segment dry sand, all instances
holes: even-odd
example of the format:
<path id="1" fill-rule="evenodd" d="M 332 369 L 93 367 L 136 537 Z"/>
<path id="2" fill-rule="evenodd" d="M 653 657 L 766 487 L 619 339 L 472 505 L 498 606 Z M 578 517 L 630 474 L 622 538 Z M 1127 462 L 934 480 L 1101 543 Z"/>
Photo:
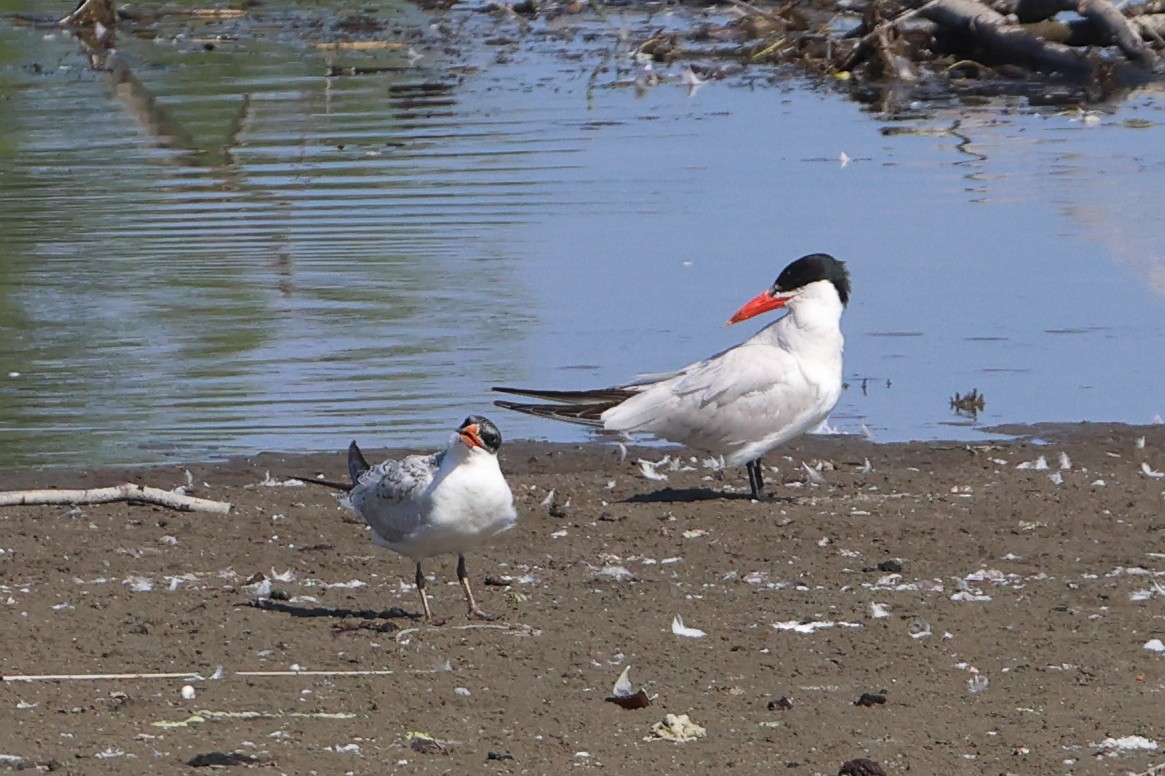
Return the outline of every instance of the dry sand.
<path id="1" fill-rule="evenodd" d="M 845 761 L 867 757 L 889 774 L 1165 774 L 1165 656 L 1145 647 L 1165 635 L 1165 468 L 1165 429 L 1087 425 L 1037 430 L 1046 443 L 880 445 L 850 438 L 806 438 L 771 457 L 773 487 L 788 499 L 760 504 L 746 499 L 744 471 L 667 471 L 667 482 L 646 479 L 635 458 L 661 459 L 663 450 L 632 450 L 625 462 L 608 446 L 509 445 L 502 455 L 523 516 L 516 530 L 468 561 L 480 604 L 503 618 L 486 626 L 466 621 L 450 557 L 429 562 L 434 610 L 451 618 L 440 628 L 418 623 L 410 562 L 378 547 L 322 487 L 264 487 L 265 472 L 343 475 L 344 456 L 265 456 L 226 464 L 189 466 L 198 495 L 234 503 L 230 516 L 175 512 L 145 505 L 0 508 L 0 612 L 4 637 L 0 660 L 0 765 L 80 773 L 198 772 L 190 763 L 226 762 L 270 773 L 564 773 L 576 771 L 836 774 Z M 0 473 L 0 488 L 98 486 L 131 480 L 169 489 L 186 481 L 182 466 L 123 472 L 12 471 Z M 647 739 L 666 714 L 688 715 L 707 735 L 685 743 Z M 625 667 L 654 703 L 630 711 L 604 700 Z M 22 682 L 14 674 L 195 672 L 205 678 L 99 678 Z M 260 573 L 272 578 L 275 600 L 261 609 L 246 582 Z M 707 635 L 696 638 L 673 634 L 674 616 Z M 802 462 L 821 467 L 822 484 L 809 484 Z M 259 676 L 243 672 L 297 670 L 337 673 Z M 553 488 L 557 506 L 542 505 Z"/>

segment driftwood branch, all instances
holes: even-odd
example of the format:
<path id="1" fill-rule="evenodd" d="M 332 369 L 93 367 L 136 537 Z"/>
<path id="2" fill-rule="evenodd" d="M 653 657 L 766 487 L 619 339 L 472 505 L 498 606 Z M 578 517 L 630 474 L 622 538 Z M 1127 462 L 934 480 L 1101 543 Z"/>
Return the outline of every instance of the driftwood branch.
<path id="1" fill-rule="evenodd" d="M 1071 46 L 1102 46 L 1112 43 L 1109 31 L 1099 26 L 1090 19 L 1080 18 L 1063 20 L 1049 19 L 1021 25 L 1034 34 L 1048 41 L 1061 43 Z M 1165 37 L 1165 14 L 1146 14 L 1128 19 L 1137 34 L 1146 41 L 1159 42 Z"/>
<path id="2" fill-rule="evenodd" d="M 932 38 L 940 31 L 971 44 L 978 53 L 971 55 L 976 61 L 1005 62 L 1039 70 L 1081 75 L 1095 74 L 1096 61 L 1078 47 L 1117 45 L 1127 59 L 1150 71 L 1159 59 L 1150 44 L 1165 45 L 1165 14 L 1144 13 L 1127 18 L 1110 0 L 994 0 L 989 6 L 987 0 L 906 0 L 915 7 L 886 20 L 870 20 L 844 37 L 860 39 L 838 55 L 834 66 L 845 71 L 876 57 L 880 60 L 880 72 L 891 79 L 912 81 L 911 70 L 902 66 L 912 52 L 901 44 L 908 36 Z M 1075 12 L 1077 18 L 1059 19 L 1060 12 Z"/>
<path id="3" fill-rule="evenodd" d="M 74 11 L 59 21 L 60 25 L 71 26 L 91 26 L 100 24 L 111 28 L 117 24 L 117 13 L 113 0 L 81 0 Z"/>
<path id="4" fill-rule="evenodd" d="M 1136 23 L 1122 14 L 1109 0 L 1010 0 L 1004 8 L 1013 13 L 1021 23 L 1027 24 L 1049 19 L 1062 12 L 1074 12 L 1104 32 L 1098 38 L 1103 46 L 1114 42 L 1129 59 L 1149 68 L 1156 62 L 1156 56 L 1144 41 Z"/>
<path id="5" fill-rule="evenodd" d="M 49 489 L 0 492 L 0 506 L 37 505 L 64 505 L 97 504 L 117 502 L 137 502 L 157 505 L 180 511 L 196 511 L 225 514 L 232 508 L 230 503 L 193 497 L 178 493 L 130 483 L 125 483 L 115 486 L 81 490 L 65 490 Z"/>
<path id="6" fill-rule="evenodd" d="M 937 0 L 920 9 L 920 15 L 936 23 L 941 27 L 968 35 L 981 47 L 1004 60 L 1042 70 L 1078 72 L 1091 70 L 1091 65 L 1085 56 L 1063 45 L 1042 40 L 1026 30 L 1008 21 L 1007 17 L 975 0 Z"/>

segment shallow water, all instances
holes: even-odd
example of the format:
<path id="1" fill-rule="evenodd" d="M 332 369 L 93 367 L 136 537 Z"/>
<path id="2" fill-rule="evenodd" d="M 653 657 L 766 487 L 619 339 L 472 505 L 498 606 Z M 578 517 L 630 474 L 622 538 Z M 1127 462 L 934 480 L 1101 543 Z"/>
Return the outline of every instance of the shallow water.
<path id="1" fill-rule="evenodd" d="M 843 433 L 867 431 L 879 440 L 984 437 L 981 427 L 1006 422 L 1105 420 L 1148 423 L 1165 411 L 1165 224 L 1159 207 L 1165 148 L 1161 97 L 1145 92 L 1096 115 L 1036 113 L 1003 102 L 894 124 L 926 132 L 883 135 L 889 123 L 843 98 L 759 69 L 689 91 L 671 67 L 656 87 L 634 89 L 638 68 L 621 50 L 616 27 L 665 26 L 669 19 L 630 17 L 611 26 L 569 19 L 525 35 L 469 10 L 453 12 L 448 23 L 493 41 L 448 52 L 450 37 L 407 8 L 381 3 L 375 16 L 409 32 L 409 46 L 356 51 L 319 48 L 338 37 L 330 12 L 301 10 L 238 22 L 166 17 L 155 40 L 123 37 L 114 72 L 92 71 L 77 41 L 57 31 L 0 22 L 0 465 L 137 463 L 278 450 L 341 450 L 353 436 L 371 446 L 435 446 L 465 413 L 489 411 L 509 438 L 584 439 L 579 430 L 490 408 L 489 386 L 591 387 L 680 366 L 730 345 L 757 328 L 754 321 L 726 329 L 724 320 L 798 255 L 822 249 L 850 262 L 855 292 L 845 320 L 847 390 L 830 424 Z M 986 395 L 986 409 L 973 424 L 950 411 L 950 395 L 974 388 Z M 326 75 L 328 68 L 376 68 L 365 75 Z"/>

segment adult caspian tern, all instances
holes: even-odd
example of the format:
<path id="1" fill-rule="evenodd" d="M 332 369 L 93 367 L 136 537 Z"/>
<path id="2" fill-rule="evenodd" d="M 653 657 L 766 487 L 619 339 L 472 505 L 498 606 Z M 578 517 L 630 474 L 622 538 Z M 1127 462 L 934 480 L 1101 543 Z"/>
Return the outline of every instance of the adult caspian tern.
<path id="1" fill-rule="evenodd" d="M 443 553 L 458 553 L 457 576 L 465 596 L 470 618 L 493 619 L 479 609 L 471 592 L 464 554 L 514 525 L 517 517 L 511 492 L 496 458 L 503 438 L 495 425 L 484 417 L 470 416 L 463 422 L 445 450 L 429 455 L 414 455 L 369 467 L 354 440 L 349 447 L 348 464 L 353 485 L 346 501 L 374 532 L 375 542 L 411 559 L 416 565 L 415 581 L 426 620 L 433 620 L 425 590 L 425 578 L 420 565 L 423 559 Z"/>
<path id="2" fill-rule="evenodd" d="M 738 345 L 672 373 L 647 376 L 623 385 L 599 390 L 556 391 L 495 387 L 496 391 L 545 400 L 553 404 L 497 401 L 498 406 L 524 413 L 586 425 L 612 432 L 647 434 L 724 457 L 727 467 L 746 465 L 753 499 L 765 495 L 761 457 L 783 443 L 816 427 L 824 421 L 841 396 L 843 337 L 839 322 L 850 293 L 849 275 L 843 262 L 819 252 L 802 257 L 786 266 L 772 286 L 744 305 L 728 321 L 729 325 L 783 307 L 788 313 Z"/>

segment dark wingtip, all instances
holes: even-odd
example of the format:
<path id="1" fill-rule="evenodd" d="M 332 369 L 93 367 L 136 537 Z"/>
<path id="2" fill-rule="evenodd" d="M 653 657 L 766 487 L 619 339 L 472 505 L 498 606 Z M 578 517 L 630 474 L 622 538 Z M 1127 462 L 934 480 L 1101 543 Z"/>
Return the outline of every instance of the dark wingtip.
<path id="1" fill-rule="evenodd" d="M 371 468 L 365 459 L 356 442 L 353 440 L 348 449 L 348 467 L 353 486 L 355 486 L 362 475 Z"/>

